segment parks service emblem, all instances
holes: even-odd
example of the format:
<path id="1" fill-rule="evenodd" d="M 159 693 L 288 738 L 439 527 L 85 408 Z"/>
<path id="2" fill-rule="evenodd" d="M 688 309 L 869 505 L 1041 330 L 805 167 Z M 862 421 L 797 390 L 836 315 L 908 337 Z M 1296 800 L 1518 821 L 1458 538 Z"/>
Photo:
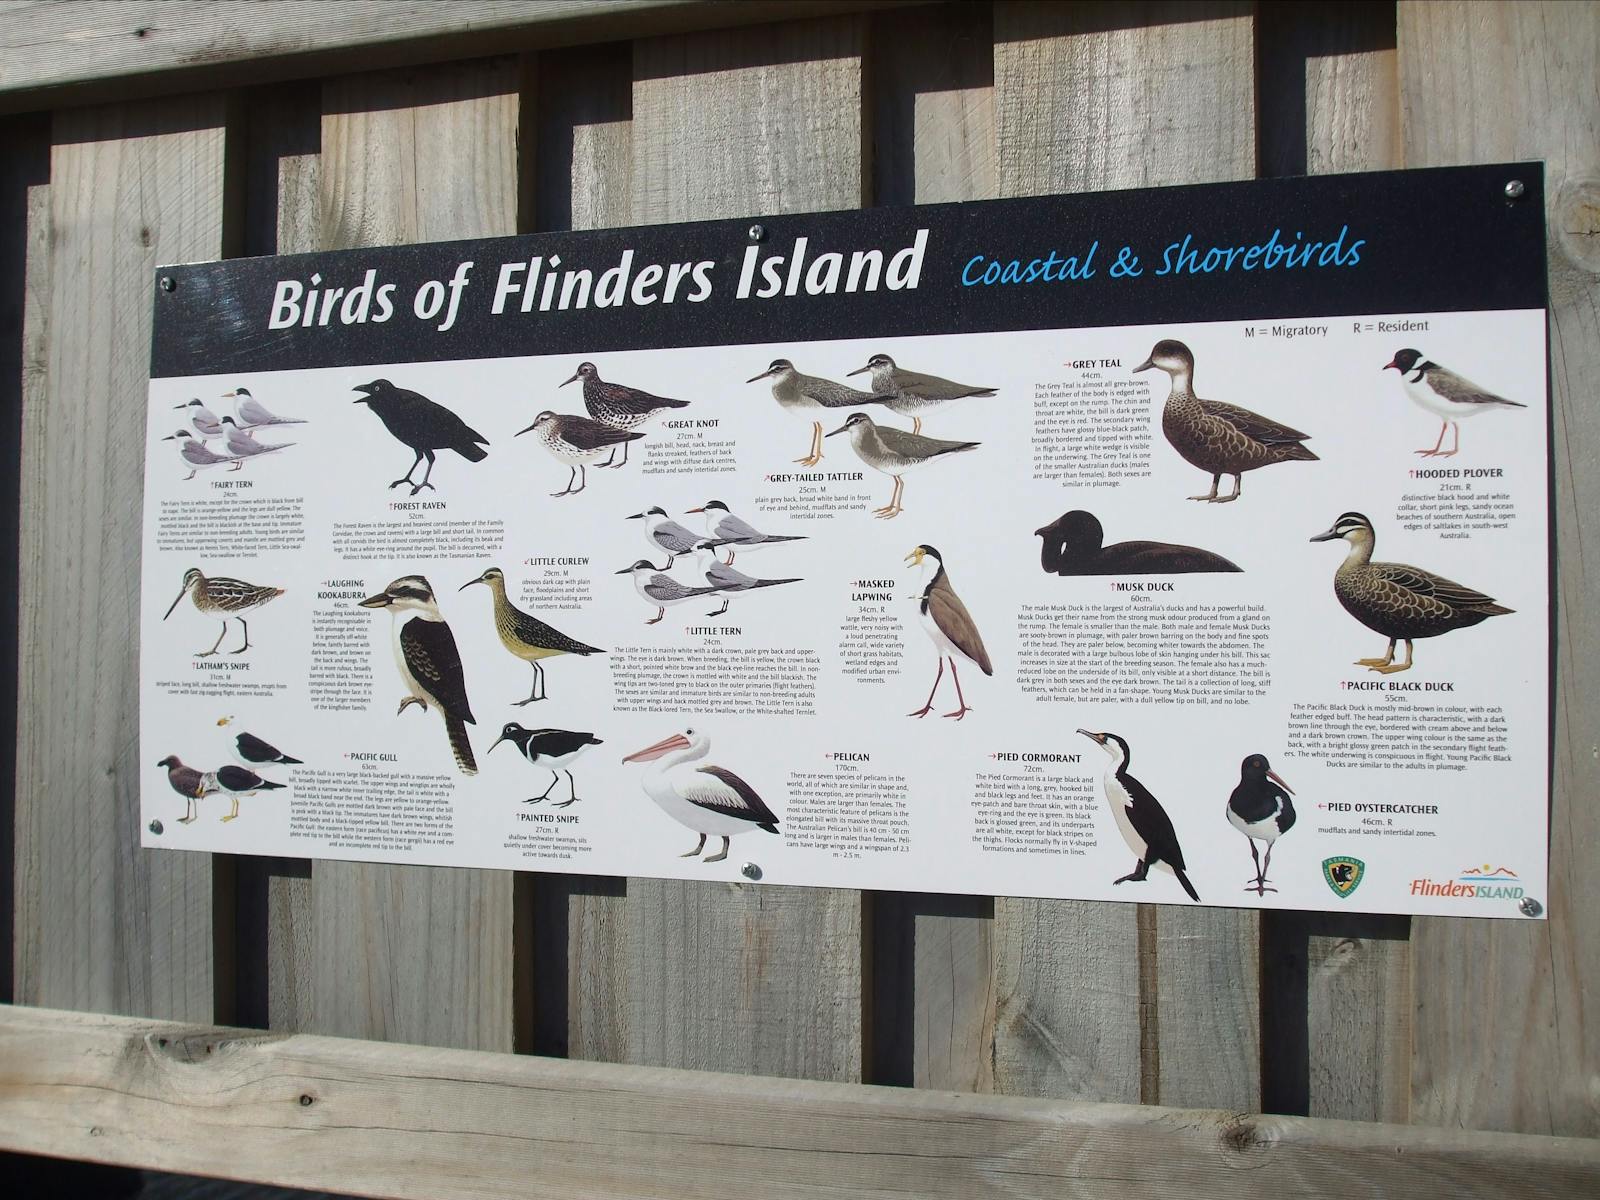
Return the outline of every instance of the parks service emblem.
<path id="1" fill-rule="evenodd" d="M 1331 890 L 1341 898 L 1347 897 L 1356 890 L 1365 875 L 1365 865 L 1362 860 L 1349 856 L 1338 856 L 1323 860 L 1322 864 L 1323 876 Z"/>

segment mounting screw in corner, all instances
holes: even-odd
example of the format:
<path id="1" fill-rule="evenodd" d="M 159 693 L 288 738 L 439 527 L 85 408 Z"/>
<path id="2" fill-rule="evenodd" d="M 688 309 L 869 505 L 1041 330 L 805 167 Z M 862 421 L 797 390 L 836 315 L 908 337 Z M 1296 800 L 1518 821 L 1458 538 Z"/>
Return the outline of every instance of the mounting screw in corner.
<path id="1" fill-rule="evenodd" d="M 169 293 L 175 291 L 176 283 L 172 276 L 164 275 L 159 278 L 158 283 L 161 290 Z"/>
<path id="2" fill-rule="evenodd" d="M 149 822 L 148 828 L 150 833 L 159 837 L 164 831 L 164 827 L 162 823 L 159 819 L 154 819 Z"/>
<path id="3" fill-rule="evenodd" d="M 1512 179 L 1505 184 L 1503 190 L 1506 197 L 1511 200 L 1518 200 L 1524 196 L 1526 189 L 1525 184 L 1521 181 L 1516 179 Z"/>
<path id="4" fill-rule="evenodd" d="M 764 239 L 766 232 L 763 226 L 759 224 L 752 224 L 748 230 L 748 237 L 751 242 L 760 242 Z"/>
<path id="5" fill-rule="evenodd" d="M 1536 899 L 1532 897 L 1524 897 L 1519 903 L 1518 907 L 1520 912 L 1527 917 L 1535 918 L 1541 915 L 1544 910 L 1542 904 Z"/>
<path id="6" fill-rule="evenodd" d="M 762 875 L 762 871 L 758 864 L 747 862 L 742 865 L 741 870 L 741 874 L 746 878 L 753 881 L 761 879 Z"/>

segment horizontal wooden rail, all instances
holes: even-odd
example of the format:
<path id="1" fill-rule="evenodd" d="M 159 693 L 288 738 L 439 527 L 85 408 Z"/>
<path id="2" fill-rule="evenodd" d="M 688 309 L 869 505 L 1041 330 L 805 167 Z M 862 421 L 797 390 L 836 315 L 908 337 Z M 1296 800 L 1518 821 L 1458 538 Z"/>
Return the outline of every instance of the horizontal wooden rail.
<path id="1" fill-rule="evenodd" d="M 1147 1107 L 1075 1103 L 722 1075 L 216 1028 L 30 1008 L 0 1008 L 0 1149 L 387 1197 L 715 1198 L 960 1197 L 1088 1197 L 1265 1200 L 1362 1194 L 1507 1198 L 1600 1195 L 1600 1141 Z"/>
<path id="2" fill-rule="evenodd" d="M 289 3 L 276 0 L 0 0 L 0 113 L 37 110 L 60 105 L 316 76 L 541 48 L 744 25 L 888 7 L 918 0 L 450 0 L 327 0 Z"/>

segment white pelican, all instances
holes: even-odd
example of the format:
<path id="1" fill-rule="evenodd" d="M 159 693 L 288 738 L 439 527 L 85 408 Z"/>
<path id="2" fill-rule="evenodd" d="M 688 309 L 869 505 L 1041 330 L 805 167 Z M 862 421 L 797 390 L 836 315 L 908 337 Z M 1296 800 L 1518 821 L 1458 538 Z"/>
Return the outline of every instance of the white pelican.
<path id="1" fill-rule="evenodd" d="M 727 859 L 731 836 L 757 828 L 777 835 L 778 818 L 749 784 L 728 769 L 710 764 L 696 765 L 709 751 L 710 739 L 705 733 L 687 729 L 625 757 L 623 763 L 663 760 L 643 778 L 642 785 L 648 796 L 671 818 L 700 835 L 696 846 L 680 857 L 698 857 L 710 835 L 722 837 L 721 851 L 703 860 L 709 863 Z"/>

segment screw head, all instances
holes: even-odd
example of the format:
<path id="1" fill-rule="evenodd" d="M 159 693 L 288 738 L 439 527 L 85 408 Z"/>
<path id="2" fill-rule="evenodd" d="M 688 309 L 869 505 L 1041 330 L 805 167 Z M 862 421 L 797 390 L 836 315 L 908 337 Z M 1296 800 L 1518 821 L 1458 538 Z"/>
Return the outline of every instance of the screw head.
<path id="1" fill-rule="evenodd" d="M 154 819 L 149 822 L 148 828 L 151 834 L 159 836 L 164 832 L 164 827 L 162 823 L 159 819 Z"/>
<path id="2" fill-rule="evenodd" d="M 748 879 L 753 881 L 758 880 L 762 877 L 762 871 L 758 864 L 747 862 L 741 866 L 741 874 Z"/>
<path id="3" fill-rule="evenodd" d="M 159 278 L 158 284 L 161 290 L 169 293 L 175 291 L 176 285 L 176 281 L 170 276 L 164 275 Z"/>
<path id="4" fill-rule="evenodd" d="M 759 242 L 764 239 L 766 232 L 763 226 L 759 224 L 754 224 L 749 227 L 748 234 L 749 240 L 753 242 Z"/>
<path id="5" fill-rule="evenodd" d="M 1513 200 L 1520 199 L 1525 193 L 1526 189 L 1524 183 L 1519 180 L 1514 179 L 1507 182 L 1504 187 L 1504 193 L 1507 198 Z"/>
<path id="6" fill-rule="evenodd" d="M 1532 897 L 1524 897 L 1519 903 L 1518 908 L 1521 913 L 1529 917 L 1538 917 L 1543 911 L 1543 906 L 1538 900 Z"/>

